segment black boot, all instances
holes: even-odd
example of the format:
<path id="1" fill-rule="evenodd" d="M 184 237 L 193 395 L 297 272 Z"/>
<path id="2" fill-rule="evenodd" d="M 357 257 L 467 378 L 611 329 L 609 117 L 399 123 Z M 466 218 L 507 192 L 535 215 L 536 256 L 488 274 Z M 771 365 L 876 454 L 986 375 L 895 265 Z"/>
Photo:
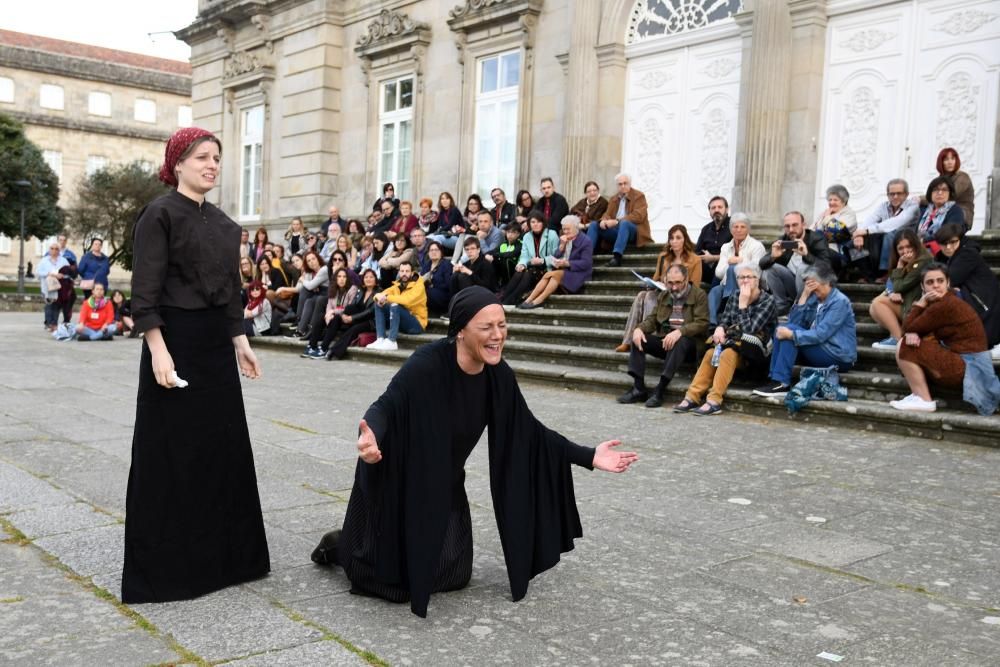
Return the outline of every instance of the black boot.
<path id="1" fill-rule="evenodd" d="M 648 398 L 648 393 L 644 386 L 637 384 L 628 391 L 617 398 L 617 402 L 621 404 L 630 404 L 644 401 Z"/>
<path id="2" fill-rule="evenodd" d="M 661 378 L 657 386 L 654 390 L 652 394 L 645 403 L 645 407 L 650 408 L 657 408 L 662 406 L 664 399 L 665 390 L 669 382 L 670 381 L 663 378 Z"/>
<path id="3" fill-rule="evenodd" d="M 318 545 L 311 554 L 311 560 L 315 563 L 322 565 L 334 565 L 338 564 L 336 555 L 337 549 L 337 543 L 341 537 L 342 530 L 335 530 L 325 534 Z"/>
<path id="4" fill-rule="evenodd" d="M 618 253 L 614 253 L 612 258 L 607 264 L 608 267 L 620 267 L 622 263 L 622 255 Z"/>

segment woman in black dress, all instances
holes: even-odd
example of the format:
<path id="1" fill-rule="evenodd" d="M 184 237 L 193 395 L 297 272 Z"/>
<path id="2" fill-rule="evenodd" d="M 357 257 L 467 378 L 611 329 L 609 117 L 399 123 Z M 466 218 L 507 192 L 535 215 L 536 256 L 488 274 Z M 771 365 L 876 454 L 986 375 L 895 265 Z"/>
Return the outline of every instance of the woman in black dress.
<path id="1" fill-rule="evenodd" d="M 529 579 L 555 565 L 582 532 L 576 505 L 570 464 L 622 473 L 638 458 L 634 452 L 615 452 L 618 441 L 602 442 L 596 449 L 577 445 L 547 428 L 533 416 L 521 394 L 512 370 L 501 358 L 506 335 L 505 313 L 494 294 L 476 285 L 462 290 L 451 301 L 448 337 L 421 347 L 414 352 L 360 422 L 355 480 L 342 530 L 326 534 L 312 555 L 314 563 L 343 566 L 355 592 L 398 602 L 410 601 L 413 613 L 425 617 L 430 593 L 464 588 L 472 574 L 471 514 L 464 486 L 464 464 L 485 428 L 489 425 L 489 469 L 494 507 L 514 602 L 524 597 Z"/>
<path id="2" fill-rule="evenodd" d="M 146 206 L 135 225 L 132 308 L 136 331 L 145 333 L 140 364 L 136 417 L 126 504 L 125 547 L 121 598 L 126 604 L 187 599 L 262 576 L 269 571 L 269 558 L 239 377 L 258 378 L 262 371 L 243 331 L 239 268 L 240 227 L 203 197 L 214 187 L 219 171 L 221 143 L 209 132 L 196 128 L 183 128 L 169 139 L 160 179 L 175 188 Z"/>

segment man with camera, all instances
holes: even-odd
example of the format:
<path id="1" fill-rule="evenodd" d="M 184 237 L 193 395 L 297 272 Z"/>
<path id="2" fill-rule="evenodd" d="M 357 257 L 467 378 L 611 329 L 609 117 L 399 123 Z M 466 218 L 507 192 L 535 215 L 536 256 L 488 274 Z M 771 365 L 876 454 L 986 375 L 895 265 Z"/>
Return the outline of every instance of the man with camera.
<path id="1" fill-rule="evenodd" d="M 771 245 L 770 253 L 761 259 L 759 263 L 768 290 L 773 294 L 778 315 L 786 315 L 804 287 L 803 274 L 808 267 L 818 262 L 830 264 L 829 249 L 823 234 L 806 228 L 803 214 L 797 211 L 790 211 L 783 216 L 783 224 L 784 234 Z"/>

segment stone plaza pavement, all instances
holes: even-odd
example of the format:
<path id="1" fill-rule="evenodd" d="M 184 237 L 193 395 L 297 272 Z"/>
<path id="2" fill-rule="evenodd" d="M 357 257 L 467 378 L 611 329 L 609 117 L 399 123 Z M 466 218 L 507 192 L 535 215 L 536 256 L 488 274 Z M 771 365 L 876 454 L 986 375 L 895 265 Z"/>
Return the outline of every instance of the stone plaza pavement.
<path id="1" fill-rule="evenodd" d="M 243 385 L 272 560 L 271 576 L 190 602 L 127 606 L 118 602 L 124 511 L 140 342 L 57 343 L 43 334 L 40 314 L 0 314 L 0 664 L 133 665 L 188 662 L 251 665 L 457 665 L 464 664 L 767 665 L 854 664 L 895 665 L 997 665 L 1000 650 L 1000 450 L 726 415 L 708 420 L 615 403 L 606 396 L 525 385 L 524 394 L 541 420 L 582 444 L 617 437 L 643 457 L 625 476 L 574 470 L 584 536 L 558 566 L 534 580 L 524 601 L 511 602 L 491 507 L 484 441 L 467 464 L 476 551 L 472 584 L 463 591 L 432 596 L 427 620 L 412 615 L 408 607 L 350 595 L 343 572 L 314 566 L 308 557 L 319 537 L 343 518 L 356 459 L 353 439 L 358 419 L 393 374 L 389 367 L 352 362 L 309 361 L 281 351 L 259 350 L 265 376 Z"/>

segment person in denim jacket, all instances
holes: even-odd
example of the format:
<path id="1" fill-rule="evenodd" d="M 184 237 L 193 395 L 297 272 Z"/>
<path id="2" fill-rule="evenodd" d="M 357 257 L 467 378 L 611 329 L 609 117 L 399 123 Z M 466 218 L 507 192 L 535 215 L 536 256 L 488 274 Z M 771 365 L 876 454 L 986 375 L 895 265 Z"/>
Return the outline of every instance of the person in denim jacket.
<path id="1" fill-rule="evenodd" d="M 852 306 L 848 297 L 836 288 L 836 277 L 832 269 L 823 262 L 808 268 L 804 274 L 804 290 L 789 314 L 788 324 L 777 328 L 774 335 L 769 377 L 771 382 L 754 390 L 754 394 L 761 396 L 783 396 L 788 390 L 791 383 L 793 366 L 798 362 L 813 367 L 836 366 L 841 373 L 852 369 L 857 357 L 856 325 Z"/>

